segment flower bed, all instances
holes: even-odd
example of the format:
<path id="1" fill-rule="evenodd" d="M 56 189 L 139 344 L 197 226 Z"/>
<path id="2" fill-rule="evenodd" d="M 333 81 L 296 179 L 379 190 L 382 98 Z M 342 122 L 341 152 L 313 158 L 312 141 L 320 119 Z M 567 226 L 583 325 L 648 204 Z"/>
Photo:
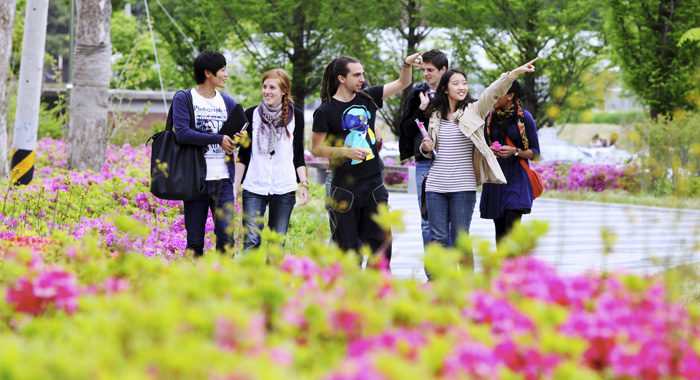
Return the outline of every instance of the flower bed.
<path id="1" fill-rule="evenodd" d="M 523 230 L 502 251 L 482 250 L 484 271 L 474 274 L 460 273 L 455 267 L 464 248 L 459 240 L 456 250 L 432 249 L 428 261 L 436 280 L 427 284 L 395 279 L 385 270 L 360 271 L 354 258 L 313 239 L 282 257 L 274 246 L 233 260 L 209 251 L 201 261 L 182 256 L 184 238 L 180 203 L 156 201 L 147 191 L 147 148 L 109 147 L 107 164 L 100 174 L 68 173 L 55 164 L 61 162 L 61 143 L 50 143 L 51 159 L 39 151 L 37 177 L 31 186 L 5 192 L 0 230 L 0 293 L 0 374 L 9 379 L 64 379 L 122 378 L 137 379 L 465 379 L 700 379 L 700 311 L 685 308 L 670 298 L 662 279 L 617 273 L 562 275 L 548 265 L 512 248 L 531 245 L 536 232 Z"/>
<path id="2" fill-rule="evenodd" d="M 545 190 L 569 191 L 578 190 L 601 191 L 608 189 L 614 189 L 633 190 L 639 187 L 640 178 L 638 176 L 639 169 L 634 165 L 600 164 L 587 165 L 582 163 L 564 164 L 559 164 L 530 162 L 532 169 L 541 173 L 543 178 L 544 186 Z"/>

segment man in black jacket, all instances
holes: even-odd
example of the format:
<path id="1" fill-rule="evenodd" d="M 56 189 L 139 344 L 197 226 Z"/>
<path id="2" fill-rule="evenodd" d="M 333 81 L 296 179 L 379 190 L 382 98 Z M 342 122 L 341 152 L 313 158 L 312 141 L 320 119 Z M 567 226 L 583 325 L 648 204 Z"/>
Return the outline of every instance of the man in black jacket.
<path id="1" fill-rule="evenodd" d="M 419 150 L 423 137 L 415 121 L 425 110 L 420 108 L 421 96 L 433 97 L 442 76 L 448 66 L 448 60 L 445 54 L 438 50 L 430 50 L 422 55 L 423 62 L 421 66 L 426 82 L 416 85 L 408 95 L 401 120 L 399 141 L 400 159 L 405 160 L 415 155 L 416 167 L 416 184 L 419 210 L 421 206 L 421 186 L 423 179 L 427 176 L 432 160 L 425 158 Z M 430 242 L 430 230 L 428 221 L 422 220 L 421 224 L 424 246 Z"/>

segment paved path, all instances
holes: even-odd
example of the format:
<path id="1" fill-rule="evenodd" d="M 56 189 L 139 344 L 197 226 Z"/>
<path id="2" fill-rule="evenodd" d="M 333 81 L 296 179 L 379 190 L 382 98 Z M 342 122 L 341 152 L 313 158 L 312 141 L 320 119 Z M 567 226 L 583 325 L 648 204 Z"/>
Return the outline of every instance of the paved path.
<path id="1" fill-rule="evenodd" d="M 536 199 L 532 214 L 523 216 L 523 224 L 536 219 L 549 222 L 549 231 L 538 242 L 533 254 L 559 268 L 561 272 L 578 273 L 589 269 L 620 268 L 638 273 L 652 273 L 680 263 L 700 261 L 700 211 L 671 209 L 590 202 L 579 202 L 549 199 Z M 407 229 L 402 233 L 394 232 L 393 255 L 391 265 L 392 272 L 396 277 L 426 280 L 423 271 L 423 250 L 420 229 L 420 217 L 415 194 L 391 193 L 389 201 L 392 208 L 405 210 L 404 222 Z M 471 234 L 480 236 L 495 243 L 493 221 L 479 218 L 478 195 L 477 202 L 471 226 Z M 613 252 L 604 259 L 602 254 L 603 248 L 602 230 L 608 230 L 616 235 L 616 241 L 612 248 Z M 477 264 L 479 259 L 476 251 Z"/>

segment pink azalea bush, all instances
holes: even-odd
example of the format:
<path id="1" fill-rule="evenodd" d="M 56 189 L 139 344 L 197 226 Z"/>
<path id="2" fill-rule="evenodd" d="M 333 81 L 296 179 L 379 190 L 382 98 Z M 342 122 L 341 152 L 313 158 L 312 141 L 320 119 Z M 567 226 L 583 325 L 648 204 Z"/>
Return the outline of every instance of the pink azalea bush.
<path id="1" fill-rule="evenodd" d="M 435 268 L 436 278 L 427 284 L 395 279 L 380 260 L 364 272 L 357 266 L 356 257 L 319 243 L 308 244 L 266 264 L 265 249 L 234 257 L 209 253 L 199 260 L 183 257 L 184 237 L 181 204 L 154 199 L 147 190 L 148 148 L 109 147 L 107 162 L 101 173 L 73 173 L 60 168 L 62 143 L 41 141 L 51 158 L 40 153 L 35 181 L 29 186 L 7 190 L 0 220 L 0 324 L 0 346 L 3 350 L 0 372 L 16 379 L 55 378 L 90 379 L 98 375 L 111 378 L 294 379 L 317 378 L 331 380 L 356 379 L 646 379 L 700 379 L 700 313 L 672 299 L 661 276 L 641 277 L 624 273 L 586 273 L 564 276 L 549 264 L 527 255 L 504 260 L 486 272 L 450 275 L 457 259 L 444 250 L 445 262 Z M 576 175 L 571 184 L 607 183 L 608 173 L 601 180 Z"/>
<path id="2" fill-rule="evenodd" d="M 639 175 L 639 168 L 633 164 L 629 165 L 607 164 L 597 164 L 589 165 L 576 162 L 572 164 L 546 163 L 542 163 L 531 161 L 530 164 L 532 169 L 539 172 L 542 176 L 545 190 L 567 191 L 579 190 L 602 191 L 608 189 L 637 190 L 640 188 L 642 179 Z"/>
<path id="3" fill-rule="evenodd" d="M 391 185 L 404 184 L 408 179 L 408 173 L 396 172 L 386 172 L 385 177 L 385 183 Z M 383 160 L 385 165 L 396 165 L 398 164 L 392 157 L 388 157 Z"/>
<path id="4" fill-rule="evenodd" d="M 7 289 L 6 299 L 7 303 L 13 306 L 14 310 L 19 313 L 25 313 L 33 315 L 38 315 L 50 308 L 57 310 L 62 310 L 70 314 L 74 312 L 77 308 L 77 302 L 79 290 L 77 280 L 73 274 L 64 272 L 59 269 L 46 269 L 38 272 L 32 277 L 23 277 L 19 279 Z"/>

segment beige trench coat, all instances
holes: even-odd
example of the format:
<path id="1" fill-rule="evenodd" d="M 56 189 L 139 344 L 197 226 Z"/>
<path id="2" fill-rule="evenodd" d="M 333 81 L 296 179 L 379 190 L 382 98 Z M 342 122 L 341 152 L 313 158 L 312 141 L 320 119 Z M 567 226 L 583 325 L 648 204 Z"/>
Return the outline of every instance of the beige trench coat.
<path id="1" fill-rule="evenodd" d="M 460 130 L 464 135 L 470 138 L 474 145 L 472 160 L 476 177 L 477 186 L 486 183 L 506 184 L 506 179 L 495 156 L 486 142 L 484 132 L 485 118 L 500 96 L 504 96 L 514 81 L 505 72 L 484 91 L 478 101 L 468 104 L 464 109 L 460 109 L 454 112 L 454 119 Z M 428 133 L 435 143 L 435 150 L 439 153 L 438 147 L 439 143 L 438 139 L 441 120 L 437 111 L 430 116 Z M 425 157 L 432 158 L 432 152 L 423 152 L 421 148 L 421 152 Z"/>

